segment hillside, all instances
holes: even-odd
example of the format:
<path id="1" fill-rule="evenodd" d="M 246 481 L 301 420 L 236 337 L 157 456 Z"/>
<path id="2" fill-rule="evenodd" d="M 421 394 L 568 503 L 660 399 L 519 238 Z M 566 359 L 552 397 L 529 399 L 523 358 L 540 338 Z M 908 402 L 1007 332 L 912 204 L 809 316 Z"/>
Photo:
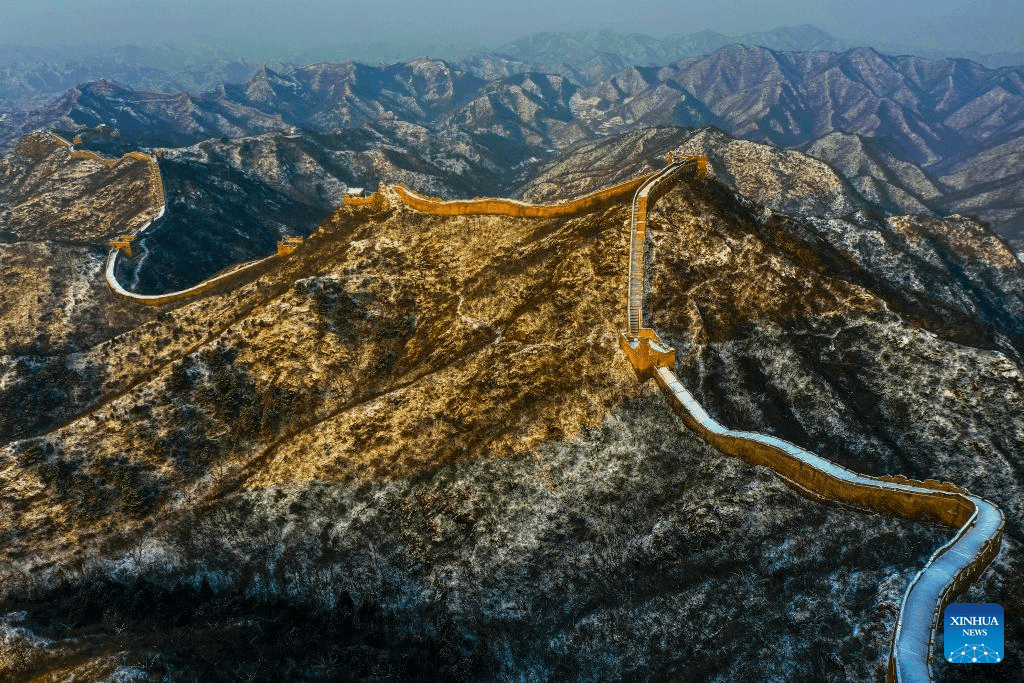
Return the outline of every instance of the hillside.
<path id="1" fill-rule="evenodd" d="M 624 313 L 629 205 L 621 201 L 565 219 L 419 215 L 388 189 L 389 209 L 340 206 L 295 255 L 233 288 L 166 309 L 134 309 L 96 285 L 85 295 L 102 312 L 88 339 L 63 348 L 7 348 L 0 397 L 8 405 L 21 405 L 46 385 L 49 416 L 4 410 L 0 508 L 0 674 L 13 680 L 121 677 L 180 680 L 313 680 L 352 678 L 596 680 L 690 676 L 762 678 L 784 666 L 793 679 L 878 680 L 884 668 L 895 615 L 906 584 L 949 530 L 819 505 L 798 495 L 765 470 L 723 457 L 688 432 L 650 385 L 639 384 L 616 344 Z M 1003 551 L 967 598 L 1010 605 L 1022 602 L 1021 507 L 1024 386 L 1024 268 L 988 229 L 968 219 L 877 215 L 846 181 L 814 158 L 704 131 L 687 138 L 656 130 L 612 140 L 608 150 L 584 144 L 547 170 L 536 196 L 604 186 L 624 173 L 613 162 L 655 169 L 666 146 L 709 153 L 713 178 L 681 180 L 654 209 L 648 309 L 654 326 L 678 352 L 677 371 L 711 413 L 729 425 L 776 434 L 862 472 L 951 480 L 1000 505 L 1008 516 Z M 18 265 L 19 282 L 63 281 L 78 263 L 34 261 Z M 38 287 L 39 310 L 59 308 L 61 290 Z M 1021 641 L 1008 634 L 1007 672 L 1021 666 Z M 938 666 L 938 679 L 952 682 L 961 671 Z M 592 164 L 600 157 L 610 162 L 604 178 Z"/>

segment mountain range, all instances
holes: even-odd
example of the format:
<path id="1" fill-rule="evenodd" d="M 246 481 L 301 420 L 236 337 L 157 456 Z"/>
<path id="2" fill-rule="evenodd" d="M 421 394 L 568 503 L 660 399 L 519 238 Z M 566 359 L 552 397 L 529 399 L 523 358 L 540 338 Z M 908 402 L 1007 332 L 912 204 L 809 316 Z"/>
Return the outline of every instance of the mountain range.
<path id="1" fill-rule="evenodd" d="M 633 372 L 620 350 L 631 211 L 628 198 L 562 218 L 423 214 L 384 188 L 387 204 L 329 208 L 298 252 L 198 298 L 154 309 L 115 297 L 104 284 L 105 229 L 133 229 L 156 208 L 146 178 L 150 163 L 132 156 L 113 166 L 73 152 L 47 133 L 32 133 L 0 161 L 4 235 L 0 248 L 0 595 L 0 677 L 63 680 L 519 680 L 525 671 L 543 681 L 736 677 L 877 681 L 883 674 L 903 590 L 949 532 L 925 521 L 904 521 L 809 501 L 764 469 L 726 457 L 698 439 Z M 650 269 L 645 316 L 677 353 L 676 372 L 722 423 L 779 436 L 859 472 L 952 480 L 1006 510 L 1004 549 L 966 598 L 1014 606 L 1024 600 L 1024 514 L 1019 505 L 1024 469 L 1024 267 L 990 230 L 969 218 L 883 214 L 832 166 L 803 152 L 730 137 L 717 128 L 656 127 L 576 141 L 509 180 L 527 197 L 553 202 L 661 167 L 668 151 L 709 155 L 708 178 L 682 177 L 650 212 Z M 160 150 L 168 207 L 164 233 L 151 236 L 148 256 L 122 260 L 143 277 L 176 242 L 184 244 L 152 287 L 205 267 L 204 250 L 237 259 L 246 239 L 267 242 L 282 218 L 319 195 L 325 208 L 351 172 L 400 173 L 462 194 L 483 143 L 464 132 L 466 151 L 429 164 L 381 139 L 431 139 L 426 115 L 421 126 L 390 117 L 341 133 L 278 131 Z M 1006 665 L 991 680 L 1012 680 L 1021 665 L 1024 615 L 1008 610 Z M 82 129 L 83 145 L 116 147 L 144 130 Z M 935 680 L 954 683 L 965 670 L 939 661 Z"/>
<path id="2" fill-rule="evenodd" d="M 708 55 L 682 59 L 662 67 L 631 65 L 587 85 L 563 74 L 507 69 L 507 74 L 488 78 L 482 72 L 426 57 L 386 66 L 319 63 L 282 72 L 264 66 L 243 84 L 224 83 L 202 94 L 168 94 L 136 90 L 107 81 L 86 83 L 41 108 L 9 114 L 0 142 L 10 148 L 26 131 L 42 127 L 80 135 L 84 144 L 115 154 L 138 147 L 163 148 L 169 161 L 181 156 L 213 154 L 243 173 L 266 175 L 252 150 L 273 151 L 279 190 L 288 184 L 293 197 L 325 217 L 342 186 L 375 187 L 380 181 L 403 181 L 441 195 L 515 194 L 549 163 L 578 146 L 638 129 L 662 126 L 717 127 L 729 135 L 804 151 L 832 165 L 880 212 L 972 215 L 982 220 L 1024 252 L 1024 175 L 1020 170 L 1024 145 L 1024 67 L 987 68 L 969 61 L 890 57 L 864 47 L 836 52 L 788 52 L 731 44 Z M 290 156 L 315 165 L 304 171 L 282 160 Z"/>
<path id="3" fill-rule="evenodd" d="M 441 198 L 499 195 L 552 204 L 662 169 L 669 154 L 706 156 L 707 175 L 682 174 L 649 207 L 643 318 L 676 354 L 673 370 L 708 414 L 729 427 L 777 436 L 858 473 L 949 481 L 991 501 L 1006 514 L 1002 551 L 963 600 L 1024 605 L 1024 264 L 1024 67 L 989 68 L 967 60 L 889 56 L 803 27 L 731 41 L 714 34 L 653 39 L 609 33 L 542 34 L 460 62 L 418 58 L 382 66 L 348 62 L 248 67 L 211 53 L 208 70 L 182 76 L 172 53 L 155 72 L 114 53 L 108 78 L 52 89 L 81 70 L 21 81 L 35 101 L 0 117 L 0 680 L 739 680 L 880 680 L 907 584 L 950 533 L 925 520 L 894 519 L 809 501 L 768 471 L 724 456 L 688 430 L 621 354 L 632 214 L 628 195 L 558 218 L 420 213 L 403 201 L 394 183 Z M 306 238 L 294 253 L 270 258 L 195 297 L 157 307 L 140 305 L 107 286 L 109 239 L 145 226 L 111 274 L 136 294 L 174 291 L 274 250 L 283 235 Z M 990 679 L 1012 681 L 1024 663 L 1024 614 L 1008 609 L 1006 659 Z M 969 674 L 937 657 L 935 680 L 954 683 Z M 357 188 L 380 191 L 373 203 L 342 203 Z"/>
<path id="4" fill-rule="evenodd" d="M 351 58 L 370 64 L 393 63 L 428 53 L 487 79 L 528 71 L 562 74 L 581 84 L 590 84 L 630 66 L 663 66 L 685 58 L 707 55 L 727 45 L 738 44 L 764 47 L 779 51 L 820 51 L 843 52 L 856 46 L 809 24 L 738 35 L 727 35 L 712 31 L 658 37 L 637 33 L 623 34 L 612 30 L 534 33 L 500 46 L 474 50 L 437 40 L 420 44 L 323 46 L 286 49 L 204 42 L 194 39 L 187 42 L 95 48 L 43 48 L 21 45 L 0 45 L 0 110 L 24 108 L 53 98 L 70 88 L 92 80 L 109 79 L 135 89 L 161 92 L 202 91 L 224 83 L 242 82 L 264 62 L 283 72 L 310 61 Z M 878 44 L 873 47 L 887 54 L 913 54 L 930 59 L 967 58 L 991 68 L 1024 64 L 1024 52 L 951 54 L 916 50 L 900 45 Z"/>

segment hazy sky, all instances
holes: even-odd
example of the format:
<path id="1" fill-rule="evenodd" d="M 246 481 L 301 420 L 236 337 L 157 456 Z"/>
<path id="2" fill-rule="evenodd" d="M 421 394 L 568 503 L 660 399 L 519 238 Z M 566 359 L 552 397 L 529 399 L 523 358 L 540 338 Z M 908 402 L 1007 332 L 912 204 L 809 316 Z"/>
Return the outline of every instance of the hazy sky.
<path id="1" fill-rule="evenodd" d="M 540 30 L 570 31 L 609 28 L 626 33 L 635 32 L 656 35 L 711 30 L 732 35 L 789 25 L 814 24 L 842 39 L 863 44 L 883 43 L 956 52 L 1024 51 L 1024 13 L 1018 0 L 799 0 L 772 3 L 761 0 L 623 0 L 520 0 L 514 3 L 489 0 L 428 2 L 421 0 L 95 0 L 0 0 L 0 42 L 50 47 L 72 43 L 109 44 L 222 39 L 248 44 L 267 53 L 286 50 L 299 55 L 326 48 L 340 53 L 350 46 L 407 41 L 410 46 L 453 43 L 470 47 L 494 45 Z"/>

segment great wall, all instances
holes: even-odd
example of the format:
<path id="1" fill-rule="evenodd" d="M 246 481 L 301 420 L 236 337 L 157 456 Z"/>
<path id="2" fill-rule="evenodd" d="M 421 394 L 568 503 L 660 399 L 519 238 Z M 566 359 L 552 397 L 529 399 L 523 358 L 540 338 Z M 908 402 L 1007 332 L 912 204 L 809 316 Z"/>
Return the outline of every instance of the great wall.
<path id="1" fill-rule="evenodd" d="M 388 206 L 388 196 L 396 197 L 411 208 L 424 212 L 448 216 L 469 214 L 543 218 L 564 217 L 593 209 L 632 192 L 651 176 L 644 175 L 564 203 L 548 205 L 531 204 L 514 200 L 491 198 L 448 201 L 423 196 L 400 185 L 381 188 L 368 197 L 344 197 L 343 204 L 347 206 L 368 206 L 380 212 Z M 142 295 L 125 289 L 116 276 L 117 260 L 123 255 L 132 258 L 132 243 L 165 214 L 166 201 L 157 160 L 147 155 L 135 152 L 124 156 L 151 162 L 152 176 L 156 178 L 154 196 L 160 207 L 152 218 L 135 231 L 121 235 L 110 242 L 111 250 L 106 261 L 105 276 L 108 287 L 115 295 L 144 305 L 159 306 L 180 302 L 198 296 L 218 287 L 227 286 L 242 279 L 275 260 L 292 253 L 305 244 L 302 237 L 285 237 L 279 242 L 276 254 L 244 263 L 186 289 L 154 295 Z M 97 160 L 110 168 L 121 160 L 106 159 L 92 152 L 77 152 L 68 141 L 53 135 L 65 146 L 71 148 L 73 158 L 88 158 Z"/>
<path id="2" fill-rule="evenodd" d="M 367 206 L 380 212 L 396 199 L 413 210 L 438 215 L 492 215 L 546 218 L 567 216 L 590 210 L 633 192 L 626 300 L 626 331 L 620 334 L 619 345 L 641 380 L 653 379 L 685 424 L 722 453 L 771 469 L 795 490 L 812 500 L 914 520 L 936 521 L 956 530 L 951 539 L 934 552 L 907 588 L 899 610 L 888 661 L 888 682 L 919 683 L 931 680 L 932 653 L 944 608 L 985 570 L 1000 549 L 1004 524 L 1003 514 L 995 505 L 954 485 L 931 480 L 913 481 L 900 476 L 875 477 L 857 474 L 780 438 L 753 432 L 731 430 L 710 417 L 674 374 L 676 355 L 672 346 L 662 341 L 655 330 L 642 326 L 646 261 L 645 253 L 648 212 L 658 197 L 668 191 L 684 171 L 693 171 L 699 179 L 707 175 L 707 157 L 674 158 L 670 153 L 666 168 L 561 204 L 539 205 L 514 200 L 490 198 L 450 201 L 426 197 L 401 186 L 382 186 L 369 197 L 344 197 L 344 206 Z M 116 295 L 146 305 L 161 305 L 181 301 L 234 281 L 260 265 L 289 254 L 302 244 L 301 238 L 285 238 L 274 255 L 242 265 L 184 290 L 158 295 L 140 295 L 125 290 L 114 277 L 116 260 L 121 253 L 131 256 L 130 242 L 164 214 L 165 202 L 156 159 L 136 152 L 131 158 L 148 160 L 153 164 L 161 208 L 140 229 L 113 242 L 105 273 L 108 286 Z M 105 164 L 109 162 L 88 151 L 81 154 Z"/>
<path id="3" fill-rule="evenodd" d="M 640 378 L 652 378 L 687 425 L 721 452 L 773 470 L 797 491 L 814 500 L 911 519 L 937 521 L 957 531 L 950 540 L 934 552 L 905 591 L 898 617 L 890 652 L 887 676 L 889 682 L 921 683 L 931 680 L 932 650 L 945 607 L 981 573 L 999 552 L 1004 524 L 1002 512 L 991 503 L 953 485 L 933 481 L 913 482 L 894 477 L 879 478 L 859 475 L 784 440 L 764 434 L 731 430 L 710 417 L 674 374 L 675 353 L 653 330 L 642 326 L 646 228 L 650 206 L 685 167 L 695 168 L 698 176 L 706 174 L 706 157 L 691 157 L 675 160 L 670 157 L 670 166 L 646 182 L 634 195 L 631 225 L 629 273 L 626 314 L 629 329 L 620 336 L 620 345 Z"/>
<path id="4" fill-rule="evenodd" d="M 283 237 L 279 243 L 275 254 L 241 264 L 186 289 L 154 295 L 143 295 L 125 289 L 116 277 L 117 262 L 120 256 L 133 257 L 133 245 L 158 221 L 166 215 L 166 196 L 157 158 L 137 151 L 131 151 L 118 158 L 105 157 L 92 151 L 75 149 L 74 144 L 80 142 L 79 138 L 69 141 L 50 130 L 49 134 L 58 146 L 68 149 L 71 159 L 83 159 L 95 161 L 109 170 L 130 159 L 146 162 L 149 166 L 151 200 L 155 208 L 145 222 L 137 228 L 120 234 L 109 242 L 110 249 L 104 270 L 106 282 L 111 292 L 120 297 L 144 305 L 159 306 L 180 302 L 200 295 L 218 287 L 231 284 L 254 272 L 262 266 L 267 266 L 274 260 L 292 253 L 305 242 L 302 237 Z"/>

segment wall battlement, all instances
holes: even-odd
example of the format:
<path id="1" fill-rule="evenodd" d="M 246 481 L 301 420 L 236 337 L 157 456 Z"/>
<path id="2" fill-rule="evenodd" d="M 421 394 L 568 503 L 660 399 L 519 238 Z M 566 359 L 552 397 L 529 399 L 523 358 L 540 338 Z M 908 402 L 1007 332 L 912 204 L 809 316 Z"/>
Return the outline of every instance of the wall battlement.
<path id="1" fill-rule="evenodd" d="M 386 207 L 387 203 L 382 191 L 379 189 L 367 197 L 347 196 L 343 197 L 343 205 L 348 206 L 369 206 L 378 211 L 383 211 Z"/>
<path id="2" fill-rule="evenodd" d="M 646 328 L 641 328 L 637 336 L 633 338 L 622 333 L 619 338 L 620 349 L 624 352 L 639 376 L 645 376 L 650 374 L 660 367 L 675 368 L 676 354 L 675 350 L 664 344 L 653 330 Z"/>

